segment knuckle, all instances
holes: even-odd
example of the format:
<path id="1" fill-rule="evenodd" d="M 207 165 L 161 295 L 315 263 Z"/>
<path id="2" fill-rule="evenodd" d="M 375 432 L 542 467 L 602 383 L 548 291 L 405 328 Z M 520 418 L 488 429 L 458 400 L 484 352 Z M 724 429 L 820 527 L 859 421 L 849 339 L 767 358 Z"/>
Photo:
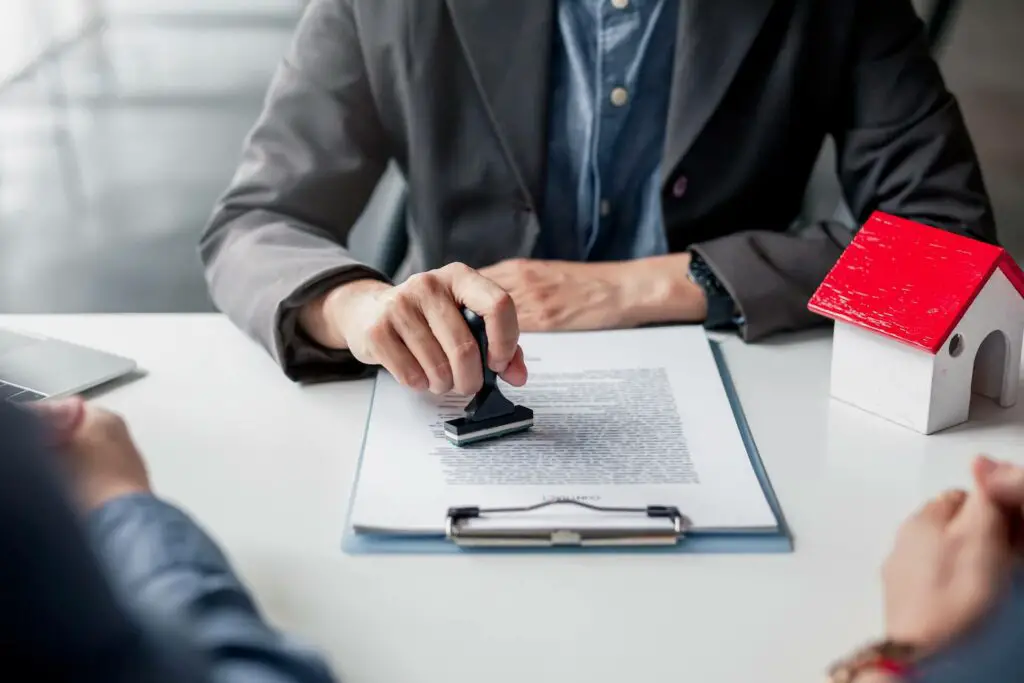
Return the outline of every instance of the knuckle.
<path id="1" fill-rule="evenodd" d="M 411 275 L 405 282 L 401 289 L 400 296 L 407 297 L 415 293 L 421 293 L 427 291 L 431 288 L 432 274 L 424 272 Z"/>
<path id="2" fill-rule="evenodd" d="M 408 319 L 414 316 L 418 307 L 413 296 L 407 294 L 395 297 L 391 304 L 391 313 L 395 318 Z"/>
<path id="3" fill-rule="evenodd" d="M 408 276 L 396 290 L 403 293 L 417 288 L 425 277 L 425 273 L 420 272 L 418 273 L 414 273 Z"/>
<path id="4" fill-rule="evenodd" d="M 475 340 L 471 339 L 467 339 L 459 342 L 455 347 L 454 351 L 456 362 L 462 365 L 467 366 L 473 361 L 479 358 L 480 350 Z"/>
<path id="5" fill-rule="evenodd" d="M 449 274 L 458 276 L 459 275 L 464 275 L 473 271 L 466 263 L 455 261 L 444 266 L 441 270 Z"/>
<path id="6" fill-rule="evenodd" d="M 436 394 L 443 394 L 452 390 L 454 383 L 449 363 L 445 360 L 432 367 L 430 385 L 431 391 Z"/>
<path id="7" fill-rule="evenodd" d="M 397 293 L 386 302 L 384 309 L 384 320 L 390 324 L 407 317 L 415 309 L 414 296 L 408 291 Z"/>
<path id="8" fill-rule="evenodd" d="M 375 346 L 379 346 L 385 343 L 390 338 L 391 325 L 389 321 L 385 319 L 380 319 L 370 326 L 367 336 L 370 342 Z"/>
<path id="9" fill-rule="evenodd" d="M 500 292 L 496 293 L 491 304 L 491 310 L 498 318 L 503 318 L 515 312 L 515 305 L 512 296 L 507 292 L 503 290 Z"/>
<path id="10" fill-rule="evenodd" d="M 441 358 L 433 367 L 434 372 L 439 382 L 446 383 L 450 386 L 453 378 L 453 374 L 451 362 L 446 358 Z"/>

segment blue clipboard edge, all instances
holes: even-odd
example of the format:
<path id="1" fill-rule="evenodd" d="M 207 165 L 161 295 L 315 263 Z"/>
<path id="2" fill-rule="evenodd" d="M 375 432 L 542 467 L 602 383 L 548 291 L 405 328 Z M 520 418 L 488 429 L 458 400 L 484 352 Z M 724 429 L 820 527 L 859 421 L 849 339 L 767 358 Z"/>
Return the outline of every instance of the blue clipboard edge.
<path id="1" fill-rule="evenodd" d="M 681 543 L 671 546 L 629 547 L 592 547 L 584 548 L 566 547 L 544 548 L 463 548 L 448 541 L 444 535 L 357 534 L 352 530 L 351 517 L 360 475 L 374 396 L 377 386 L 376 376 L 370 398 L 359 457 L 349 498 L 341 547 L 344 554 L 355 555 L 388 554 L 519 553 L 537 552 L 546 554 L 563 552 L 586 553 L 616 552 L 673 554 L 686 553 L 717 554 L 768 554 L 793 552 L 794 546 L 791 532 L 752 435 L 719 342 L 709 339 L 712 354 L 717 364 L 726 393 L 753 468 L 778 525 L 777 532 L 742 534 L 720 533 L 690 534 Z"/>

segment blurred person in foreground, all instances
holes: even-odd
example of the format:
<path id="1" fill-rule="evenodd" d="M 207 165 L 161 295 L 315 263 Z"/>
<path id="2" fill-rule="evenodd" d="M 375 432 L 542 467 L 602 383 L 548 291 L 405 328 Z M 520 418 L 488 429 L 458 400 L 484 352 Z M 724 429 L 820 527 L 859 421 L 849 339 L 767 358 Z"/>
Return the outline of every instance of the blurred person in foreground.
<path id="1" fill-rule="evenodd" d="M 360 377 L 380 366 L 414 390 L 473 394 L 482 383 L 478 352 L 458 309 L 463 304 L 485 317 L 491 368 L 512 385 L 525 384 L 528 372 L 517 342 L 521 331 L 602 329 L 689 322 L 734 330 L 747 342 L 825 322 L 807 310 L 808 300 L 853 235 L 876 209 L 987 241 L 996 241 L 994 219 L 978 161 L 957 102 L 947 89 L 911 0 L 311 0 L 272 83 L 233 179 L 214 209 L 200 246 L 212 299 L 241 329 L 262 343 L 293 381 L 316 381 Z M 396 274 L 381 272 L 349 251 L 349 233 L 391 162 L 408 184 L 409 248 Z M 818 154 L 829 137 L 835 142 L 835 168 L 853 219 L 802 216 L 802 203 Z"/>
<path id="2" fill-rule="evenodd" d="M 333 683 L 334 679 L 321 659 L 288 640 L 264 622 L 251 596 L 217 546 L 186 514 L 153 495 L 145 465 L 123 420 L 115 415 L 75 399 L 40 404 L 30 413 L 0 401 L 0 679 L 61 683 Z"/>
<path id="3" fill-rule="evenodd" d="M 124 422 L 117 416 L 76 399 L 39 405 L 34 416 L 0 402 L 0 676 L 17 670 L 22 680 L 88 683 L 217 683 L 333 683 L 333 678 L 321 658 L 294 645 L 265 622 L 248 592 L 212 540 L 186 515 L 154 495 L 141 457 Z M 902 526 L 884 571 L 886 639 L 837 664 L 832 680 L 845 683 L 1009 683 L 1024 680 L 1024 584 L 1016 572 L 1024 508 L 1024 468 L 977 459 L 973 492 L 951 491 L 928 503 Z M 65 498 L 64 479 L 71 485 Z"/>

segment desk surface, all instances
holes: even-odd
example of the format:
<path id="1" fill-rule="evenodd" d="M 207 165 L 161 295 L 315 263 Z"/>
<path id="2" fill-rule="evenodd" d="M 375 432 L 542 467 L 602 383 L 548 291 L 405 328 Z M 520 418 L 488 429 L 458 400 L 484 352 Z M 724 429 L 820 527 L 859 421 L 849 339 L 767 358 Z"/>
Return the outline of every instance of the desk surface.
<path id="1" fill-rule="evenodd" d="M 286 380 L 266 354 L 221 317 L 212 315 L 131 316 L 0 316 L 0 323 L 99 347 L 135 358 L 148 375 L 99 395 L 97 401 L 125 415 L 145 453 L 158 492 L 194 515 L 223 545 L 271 619 L 324 651 L 342 680 L 352 683 L 609 682 L 640 680 L 785 683 L 820 679 L 828 660 L 878 633 L 881 623 L 879 568 L 899 522 L 927 498 L 948 486 L 969 484 L 969 460 L 976 451 L 1024 462 L 1024 403 L 1005 411 L 983 401 L 974 406 L 972 423 L 926 438 L 828 399 L 829 335 L 817 331 L 752 346 L 727 337 L 723 349 L 760 452 L 795 535 L 796 553 L 776 556 L 578 555 L 351 557 L 340 553 L 340 540 L 370 394 L 370 381 L 300 387 Z"/>

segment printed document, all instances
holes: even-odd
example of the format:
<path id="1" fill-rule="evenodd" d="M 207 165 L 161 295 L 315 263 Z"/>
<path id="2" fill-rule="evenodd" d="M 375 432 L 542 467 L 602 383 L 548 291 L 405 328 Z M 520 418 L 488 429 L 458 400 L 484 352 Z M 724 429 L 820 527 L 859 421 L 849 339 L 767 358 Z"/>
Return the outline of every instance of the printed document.
<path id="1" fill-rule="evenodd" d="M 509 399 L 533 410 L 535 423 L 529 431 L 458 447 L 444 439 L 443 422 L 461 415 L 471 397 L 452 395 L 437 397 L 403 387 L 386 372 L 379 372 L 372 400 L 350 519 L 356 533 L 443 534 L 449 507 L 526 507 L 550 500 L 570 498 L 603 507 L 675 506 L 692 522 L 694 531 L 776 532 L 777 522 L 754 470 L 704 330 L 696 325 L 629 330 L 525 334 L 520 337 L 530 378 L 520 389 L 499 381 L 500 387 Z M 535 524 L 586 517 L 603 526 L 631 523 L 628 516 L 618 520 L 575 506 L 554 506 L 528 517 Z"/>

